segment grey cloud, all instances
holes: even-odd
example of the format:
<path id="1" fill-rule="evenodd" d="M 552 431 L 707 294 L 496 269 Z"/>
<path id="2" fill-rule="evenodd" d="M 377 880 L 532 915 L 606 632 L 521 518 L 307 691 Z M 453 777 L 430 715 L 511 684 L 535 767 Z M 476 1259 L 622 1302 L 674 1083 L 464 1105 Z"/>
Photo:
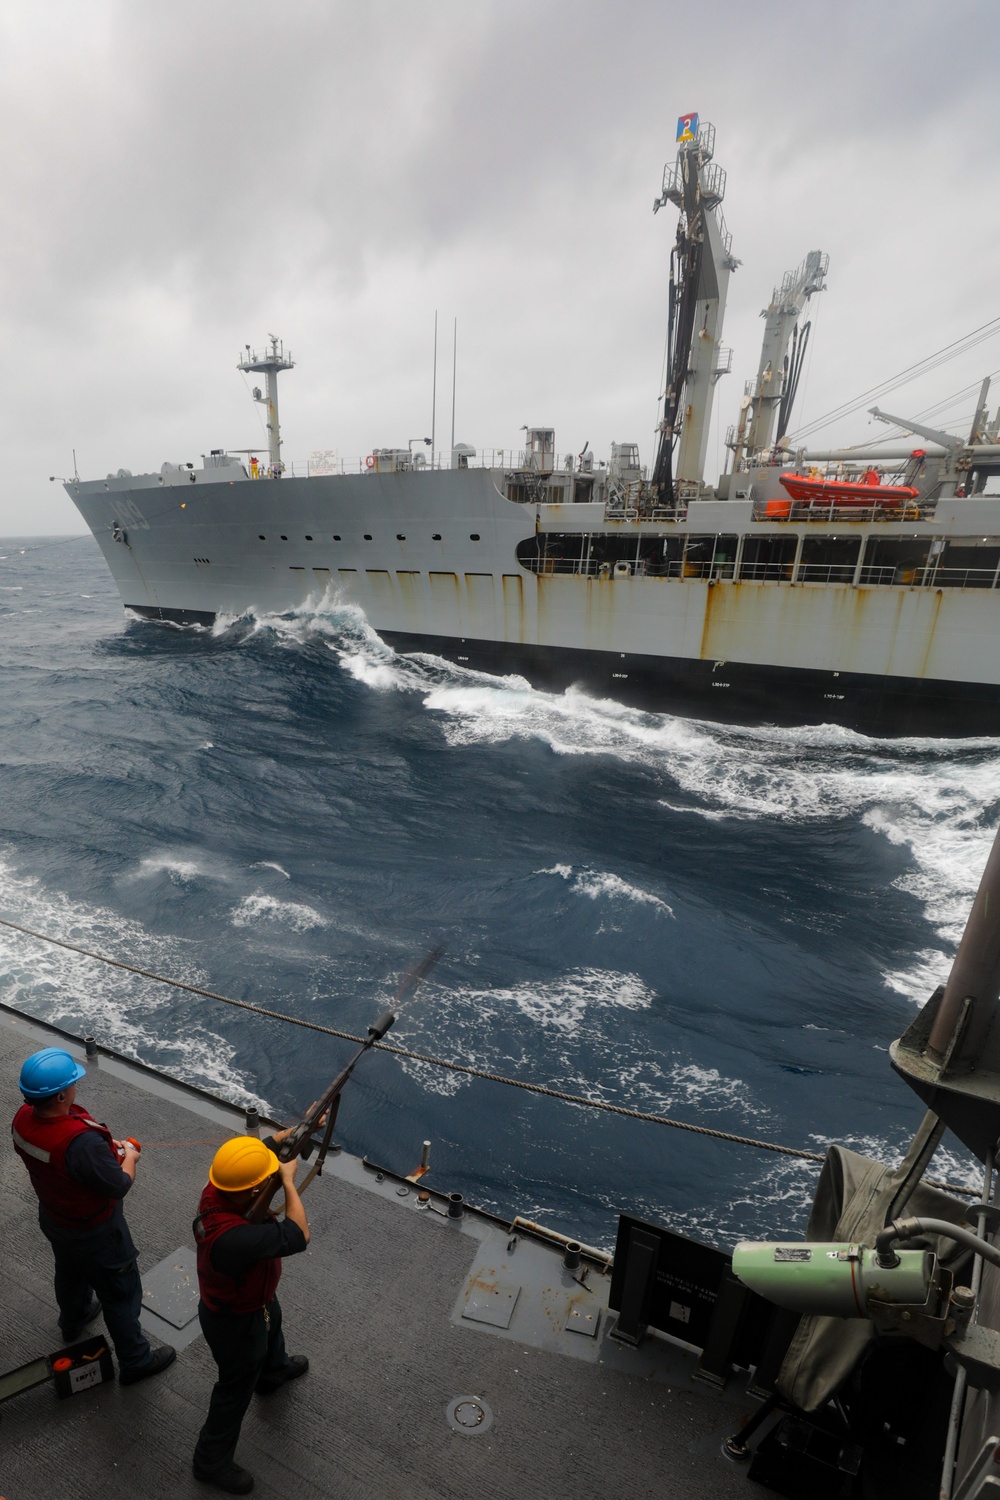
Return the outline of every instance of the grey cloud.
<path id="1" fill-rule="evenodd" d="M 9 143 L 0 171 L 8 227 L 0 257 L 5 349 L 16 349 L 0 532 L 78 529 L 75 511 L 44 481 L 77 447 L 88 475 L 261 440 L 258 418 L 234 369 L 237 348 L 273 327 L 302 361 L 286 382 L 282 409 L 290 452 L 335 445 L 346 456 L 413 435 L 429 423 L 431 319 L 441 309 L 440 432 L 447 424 L 451 315 L 460 316 L 459 429 L 479 446 L 516 446 L 521 421 L 553 420 L 561 449 L 635 436 L 650 456 L 663 337 L 666 270 L 673 225 L 649 212 L 680 110 L 695 107 L 718 128 L 717 158 L 730 172 L 725 210 L 743 266 L 732 282 L 725 340 L 736 348 L 735 377 L 717 389 L 719 433 L 735 418 L 739 390 L 755 368 L 762 308 L 775 281 L 817 244 L 831 253 L 830 289 L 815 312 L 814 351 L 802 399 L 817 413 L 989 317 L 993 278 L 985 248 L 997 228 L 991 178 L 997 143 L 988 66 L 997 29 L 993 4 L 966 0 L 943 11 L 931 3 L 763 4 L 555 3 L 551 0 L 374 0 L 364 5 L 297 2 L 280 13 L 258 0 L 148 7 L 50 0 L 46 7 L 0 6 L 6 37 L 0 124 Z M 957 236 L 967 248 L 961 277 L 942 275 L 946 245 Z"/>

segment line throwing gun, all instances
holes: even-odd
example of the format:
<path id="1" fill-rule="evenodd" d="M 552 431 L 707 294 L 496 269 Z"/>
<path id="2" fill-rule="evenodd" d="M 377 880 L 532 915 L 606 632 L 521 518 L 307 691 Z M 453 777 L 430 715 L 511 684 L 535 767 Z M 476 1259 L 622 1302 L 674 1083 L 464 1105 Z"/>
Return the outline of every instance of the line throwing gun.
<path id="1" fill-rule="evenodd" d="M 440 958 L 443 949 L 439 946 L 431 950 L 408 970 L 397 988 L 392 1007 L 384 1011 L 368 1029 L 368 1037 L 319 1099 L 315 1101 L 278 1147 L 277 1156 L 282 1163 L 301 1157 L 306 1161 L 318 1146 L 317 1158 L 298 1190 L 301 1195 L 320 1172 L 330 1148 L 343 1090 L 362 1056 L 381 1040 L 396 1020 L 398 1012 Z M 261 1222 L 266 1216 L 280 1184 L 280 1175 L 276 1173 L 267 1182 L 245 1215 L 249 1223 Z"/>

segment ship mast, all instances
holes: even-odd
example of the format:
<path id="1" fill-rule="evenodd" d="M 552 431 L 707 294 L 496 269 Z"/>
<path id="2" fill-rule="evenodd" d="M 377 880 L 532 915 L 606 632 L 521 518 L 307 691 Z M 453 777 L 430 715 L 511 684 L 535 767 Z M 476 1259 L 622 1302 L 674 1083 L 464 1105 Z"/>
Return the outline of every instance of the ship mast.
<path id="1" fill-rule="evenodd" d="M 729 370 L 729 356 L 719 347 L 729 276 L 739 263 L 731 254 L 731 239 L 719 206 L 725 194 L 726 173 L 713 162 L 715 131 L 711 124 L 699 125 L 697 114 L 678 120 L 676 165 L 665 167 L 661 196 L 654 201 L 654 213 L 669 202 L 681 209 L 676 240 L 672 250 L 668 315 L 667 377 L 653 482 L 663 500 L 672 501 L 687 491 L 697 493 L 704 476 L 715 382 Z"/>
<path id="2" fill-rule="evenodd" d="M 810 296 L 825 289 L 824 279 L 829 267 L 829 255 L 813 250 L 797 269 L 786 273 L 779 287 L 774 288 L 769 306 L 762 314 L 766 321 L 756 382 L 747 391 L 753 410 L 746 446 L 748 453 L 755 454 L 768 449 L 787 432 L 811 327 L 808 321 L 800 330 L 795 325 Z M 734 457 L 734 468 L 738 465 L 741 455 L 739 442 Z M 787 349 L 792 341 L 790 357 Z"/>
<path id="3" fill-rule="evenodd" d="M 280 477 L 283 469 L 280 453 L 281 444 L 278 407 L 277 379 L 279 371 L 291 369 L 295 366 L 290 352 L 286 355 L 281 341 L 275 336 L 268 334 L 269 344 L 261 354 L 251 350 L 250 345 L 245 346 L 246 353 L 236 368 L 245 373 L 264 373 L 266 377 L 266 395 L 257 386 L 253 389 L 253 400 L 267 407 L 267 423 L 269 458 L 269 474 L 275 478 Z"/>

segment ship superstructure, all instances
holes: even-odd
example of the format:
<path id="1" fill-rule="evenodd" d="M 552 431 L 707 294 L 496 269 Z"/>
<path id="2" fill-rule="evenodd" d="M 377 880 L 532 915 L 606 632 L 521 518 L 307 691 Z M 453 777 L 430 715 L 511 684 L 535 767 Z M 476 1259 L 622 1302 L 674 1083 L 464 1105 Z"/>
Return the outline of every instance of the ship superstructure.
<path id="1" fill-rule="evenodd" d="M 239 367 L 267 375 L 267 464 L 215 450 L 198 470 L 186 464 L 65 486 L 103 550 L 128 610 L 147 619 L 206 625 L 220 616 L 290 611 L 336 599 L 359 605 L 382 638 L 398 650 L 436 653 L 471 668 L 524 675 L 541 688 L 581 687 L 643 707 L 739 722 L 834 722 L 877 733 L 993 734 L 1000 728 L 1000 499 L 983 492 L 1000 467 L 999 414 L 990 419 L 986 381 L 968 439 L 903 418 L 886 417 L 904 436 L 895 446 L 807 451 L 789 444 L 790 417 L 810 328 L 800 317 L 825 285 L 829 257 L 815 250 L 781 280 L 767 309 L 759 370 L 744 392 L 738 423 L 729 431 L 727 472 L 711 487 L 704 475 L 714 388 L 732 361 L 720 341 L 729 278 L 738 265 L 721 211 L 726 176 L 714 159 L 714 129 L 687 116 L 674 165 L 667 168 L 654 210 L 671 203 L 681 210 L 671 257 L 667 374 L 654 463 L 644 469 L 636 441 L 615 442 L 608 461 L 558 452 L 552 427 L 531 427 L 520 454 L 480 454 L 459 443 L 445 459 L 389 445 L 334 473 L 327 454 L 300 472 L 282 460 L 277 398 L 278 374 L 293 365 L 276 338 L 259 356 L 247 346 Z"/>

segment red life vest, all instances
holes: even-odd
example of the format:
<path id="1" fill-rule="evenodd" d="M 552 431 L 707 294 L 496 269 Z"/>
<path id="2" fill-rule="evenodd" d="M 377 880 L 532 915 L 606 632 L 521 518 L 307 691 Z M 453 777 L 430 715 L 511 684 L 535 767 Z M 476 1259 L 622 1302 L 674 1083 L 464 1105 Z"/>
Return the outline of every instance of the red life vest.
<path id="1" fill-rule="evenodd" d="M 47 1118 L 40 1117 L 32 1104 L 26 1103 L 17 1111 L 12 1124 L 12 1136 L 15 1149 L 27 1167 L 32 1184 L 45 1213 L 61 1227 L 73 1230 L 86 1230 L 106 1222 L 112 1217 L 117 1201 L 72 1177 L 65 1166 L 65 1154 L 72 1141 L 89 1130 L 95 1130 L 107 1144 L 115 1162 L 120 1163 L 109 1129 L 94 1120 L 82 1106 L 71 1104 L 69 1115 Z"/>
<path id="2" fill-rule="evenodd" d="M 268 1258 L 255 1263 L 238 1279 L 218 1271 L 212 1266 L 211 1255 L 214 1244 L 224 1234 L 235 1227 L 247 1225 L 247 1220 L 229 1207 L 225 1197 L 211 1184 L 207 1184 L 202 1194 L 194 1227 L 197 1250 L 197 1267 L 201 1297 L 211 1311 L 243 1315 L 257 1311 L 270 1303 L 276 1292 L 282 1269 L 280 1257 Z"/>

